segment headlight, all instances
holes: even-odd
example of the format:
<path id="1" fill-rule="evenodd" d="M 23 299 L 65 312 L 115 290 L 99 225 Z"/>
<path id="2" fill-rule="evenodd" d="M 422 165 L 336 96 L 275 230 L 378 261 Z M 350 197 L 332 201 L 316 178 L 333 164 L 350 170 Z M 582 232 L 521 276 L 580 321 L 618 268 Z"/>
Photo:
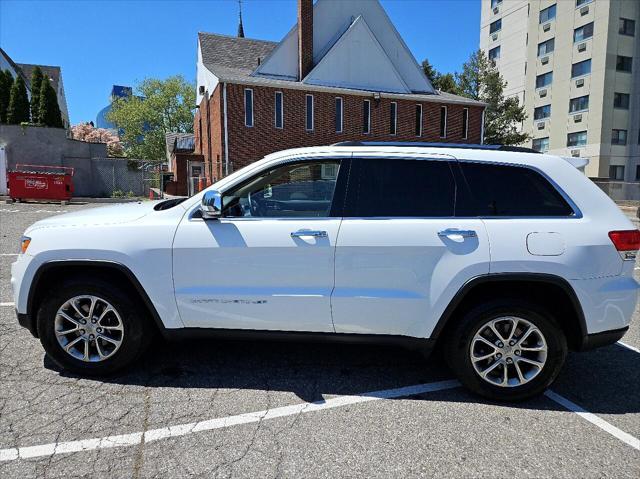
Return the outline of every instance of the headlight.
<path id="1" fill-rule="evenodd" d="M 22 236 L 21 239 L 21 253 L 24 254 L 27 250 L 31 241 L 31 238 L 26 236 Z"/>

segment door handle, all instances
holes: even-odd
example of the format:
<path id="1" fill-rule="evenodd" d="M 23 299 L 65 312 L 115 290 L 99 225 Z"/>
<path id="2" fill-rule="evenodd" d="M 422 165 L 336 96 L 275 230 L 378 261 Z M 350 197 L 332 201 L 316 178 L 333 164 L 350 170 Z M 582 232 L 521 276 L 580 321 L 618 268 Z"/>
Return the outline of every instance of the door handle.
<path id="1" fill-rule="evenodd" d="M 328 236 L 326 231 L 312 230 L 297 230 L 299 231 L 291 232 L 290 234 L 292 238 L 303 237 L 319 237 L 323 238 Z"/>
<path id="2" fill-rule="evenodd" d="M 472 230 L 464 230 L 454 229 L 450 228 L 450 229 L 443 230 L 438 232 L 438 236 L 440 237 L 459 236 L 465 238 L 472 238 L 477 237 L 476 231 Z"/>

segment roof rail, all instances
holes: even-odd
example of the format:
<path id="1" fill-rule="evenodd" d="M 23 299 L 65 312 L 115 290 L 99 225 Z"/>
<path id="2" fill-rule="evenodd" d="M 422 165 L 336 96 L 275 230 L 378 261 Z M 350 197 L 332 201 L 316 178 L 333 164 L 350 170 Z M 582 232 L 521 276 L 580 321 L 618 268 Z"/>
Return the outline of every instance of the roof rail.
<path id="1" fill-rule="evenodd" d="M 343 141 L 331 145 L 331 146 L 374 147 L 390 146 L 403 147 L 417 147 L 440 148 L 478 149 L 484 150 L 503 151 L 529 153 L 541 153 L 530 148 L 516 146 L 502 145 L 474 144 L 437 143 L 421 142 L 386 142 L 382 141 L 378 142 L 374 141 L 367 142 L 355 141 Z"/>

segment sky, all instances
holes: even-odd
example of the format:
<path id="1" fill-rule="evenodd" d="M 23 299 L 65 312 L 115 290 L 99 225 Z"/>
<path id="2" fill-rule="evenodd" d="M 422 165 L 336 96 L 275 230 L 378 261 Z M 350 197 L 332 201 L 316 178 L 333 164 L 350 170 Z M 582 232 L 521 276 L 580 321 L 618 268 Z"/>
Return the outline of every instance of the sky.
<path id="1" fill-rule="evenodd" d="M 192 83 L 195 79 L 197 48 L 197 32 L 201 31 L 233 35 L 237 34 L 238 14 L 237 0 L 15 0 L 0 0 L 0 45 L 15 62 L 61 66 L 71 124 L 94 120 L 98 111 L 107 105 L 112 84 L 133 86 L 146 77 L 164 78 L 179 73 Z M 382 0 L 382 5 L 418 61 L 428 58 L 437 69 L 444 72 L 458 71 L 471 52 L 479 47 L 480 0 Z M 243 23 L 246 37 L 276 41 L 280 41 L 296 22 L 296 0 L 243 0 Z"/>

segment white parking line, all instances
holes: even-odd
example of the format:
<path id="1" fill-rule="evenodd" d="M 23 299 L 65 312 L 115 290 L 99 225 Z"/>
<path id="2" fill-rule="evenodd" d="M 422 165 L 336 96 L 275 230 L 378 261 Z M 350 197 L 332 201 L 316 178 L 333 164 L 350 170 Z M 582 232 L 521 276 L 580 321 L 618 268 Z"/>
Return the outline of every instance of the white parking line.
<path id="1" fill-rule="evenodd" d="M 619 341 L 616 343 L 624 347 L 637 353 L 640 353 L 640 349 L 637 348 L 627 344 L 621 341 Z"/>
<path id="2" fill-rule="evenodd" d="M 8 256 L 12 257 L 14 256 L 18 256 L 18 254 L 17 253 L 11 254 L 5 253 L 1 253 L 0 256 Z"/>
<path id="3" fill-rule="evenodd" d="M 178 425 L 121 435 L 111 436 L 81 440 L 5 449 L 0 449 L 0 461 L 9 461 L 24 458 L 44 457 L 59 454 L 117 447 L 133 446 L 143 443 L 205 431 L 224 428 L 237 425 L 253 423 L 276 418 L 318 411 L 366 402 L 412 396 L 425 393 L 451 389 L 459 386 L 458 381 L 451 380 L 422 384 L 400 388 L 363 393 L 359 395 L 341 396 L 322 401 L 292 405 L 266 410 Z"/>
<path id="4" fill-rule="evenodd" d="M 0 307 L 5 306 L 7 307 L 14 306 L 14 303 L 12 302 L 0 302 Z"/>
<path id="5" fill-rule="evenodd" d="M 569 410 L 577 414 L 584 419 L 592 423 L 621 441 L 638 450 L 640 450 L 640 440 L 629 434 L 621 430 L 594 414 L 589 412 L 562 396 L 550 390 L 545 392 L 545 396 L 546 396 Z"/>

